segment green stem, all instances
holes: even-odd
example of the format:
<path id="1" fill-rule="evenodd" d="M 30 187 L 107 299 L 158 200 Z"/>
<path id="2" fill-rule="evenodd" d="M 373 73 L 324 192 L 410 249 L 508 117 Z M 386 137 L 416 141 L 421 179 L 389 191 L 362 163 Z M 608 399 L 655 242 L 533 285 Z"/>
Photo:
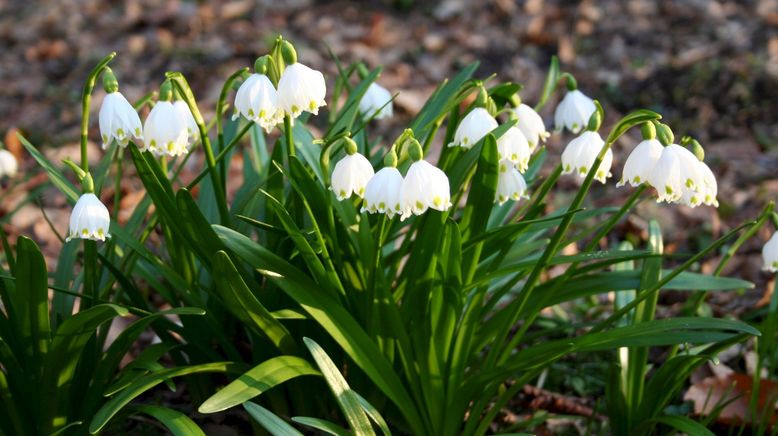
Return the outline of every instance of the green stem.
<path id="1" fill-rule="evenodd" d="M 89 299 L 81 301 L 82 310 L 89 308 L 99 299 L 97 277 L 97 248 L 96 241 L 88 240 L 83 240 L 84 248 L 84 282 L 83 280 L 85 294 L 90 296 L 91 300 Z"/>
<path id="2" fill-rule="evenodd" d="M 295 156 L 296 154 L 293 136 L 292 125 L 292 121 L 291 116 L 287 115 L 284 118 L 284 130 L 288 153 L 289 156 Z"/>
<path id="3" fill-rule="evenodd" d="M 88 161 L 87 148 L 88 138 L 89 116 L 91 97 L 92 92 L 98 76 L 105 66 L 116 56 L 116 52 L 112 52 L 101 60 L 90 73 L 84 85 L 82 96 L 81 142 L 81 166 L 84 171 L 88 173 Z"/>
<path id="4" fill-rule="evenodd" d="M 232 150 L 251 128 L 254 124 L 250 122 L 245 125 L 223 150 L 222 149 L 215 159 L 217 163 L 223 161 L 228 153 Z M 210 172 L 210 167 L 206 167 L 203 171 L 196 176 L 194 180 L 187 185 L 187 189 L 191 190 L 194 187 Z M 182 166 L 179 166 L 176 175 L 180 172 Z"/>
<path id="5" fill-rule="evenodd" d="M 224 149 L 224 140 L 222 118 L 226 111 L 225 102 L 228 93 L 232 87 L 234 82 L 245 73 L 249 71 L 249 67 L 245 67 L 238 70 L 228 77 L 221 90 L 216 108 L 216 120 L 217 142 L 220 152 Z"/>

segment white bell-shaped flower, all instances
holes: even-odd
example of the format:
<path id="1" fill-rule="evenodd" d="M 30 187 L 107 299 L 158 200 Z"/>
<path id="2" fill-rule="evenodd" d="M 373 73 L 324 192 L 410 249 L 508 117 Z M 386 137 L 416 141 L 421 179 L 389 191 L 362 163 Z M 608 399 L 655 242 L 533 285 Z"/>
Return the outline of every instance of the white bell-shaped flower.
<path id="1" fill-rule="evenodd" d="M 527 186 L 526 182 L 521 174 L 511 161 L 503 159 L 499 164 L 499 170 L 498 181 L 495 196 L 495 203 L 501 205 L 510 200 L 518 201 L 522 198 L 529 198 L 526 194 L 527 190 Z"/>
<path id="2" fill-rule="evenodd" d="M 429 208 L 441 211 L 447 211 L 451 206 L 449 181 L 447 176 L 442 170 L 423 160 L 418 160 L 411 165 L 403 181 L 400 198 L 402 211 L 401 220 L 405 220 L 412 215 L 421 215 Z"/>
<path id="3" fill-rule="evenodd" d="M 387 166 L 378 171 L 369 181 L 365 189 L 363 206 L 361 212 L 378 213 L 384 213 L 390 218 L 401 212 L 401 200 L 400 196 L 403 182 L 403 178 L 400 172 L 395 167 Z"/>
<path id="4" fill-rule="evenodd" d="M 498 156 L 500 160 L 506 159 L 515 164 L 521 174 L 527 170 L 531 154 L 531 148 L 526 138 L 519 128 L 514 126 L 509 128 L 497 141 Z"/>
<path id="5" fill-rule="evenodd" d="M 762 251 L 763 263 L 763 269 L 772 272 L 778 271 L 778 232 L 775 232 L 764 246 Z"/>
<path id="6" fill-rule="evenodd" d="M 5 149 L 0 149 L 0 178 L 7 177 L 13 177 L 17 174 L 18 170 L 18 163 L 16 158 L 12 153 Z"/>
<path id="7" fill-rule="evenodd" d="M 131 138 L 137 143 L 141 143 L 143 139 L 142 129 L 142 125 L 138 114 L 133 107 L 119 91 L 107 93 L 104 98 L 101 105 L 98 118 L 102 141 L 102 148 L 105 149 L 115 140 L 120 146 L 125 147 Z"/>
<path id="8" fill-rule="evenodd" d="M 581 177 L 585 177 L 589 172 L 605 142 L 597 132 L 587 130 L 570 142 L 563 152 L 561 157 L 563 170 L 563 174 L 576 173 Z M 613 157 L 612 150 L 609 148 L 603 158 L 595 174 L 594 178 L 602 183 L 606 183 L 606 178 L 611 176 L 610 170 Z"/>
<path id="9" fill-rule="evenodd" d="M 658 192 L 658 202 L 679 202 L 694 207 L 702 204 L 704 199 L 705 177 L 699 161 L 694 154 L 682 146 L 675 144 L 671 144 L 663 148 L 662 153 L 653 170 L 649 182 Z"/>
<path id="10" fill-rule="evenodd" d="M 486 109 L 478 107 L 469 112 L 460 122 L 455 132 L 453 142 L 447 145 L 450 147 L 459 146 L 468 149 L 472 148 L 476 143 L 493 130 L 498 127 L 498 123 L 489 113 Z"/>
<path id="11" fill-rule="evenodd" d="M 541 142 L 543 142 L 550 136 L 550 132 L 547 131 L 540 115 L 531 107 L 523 103 L 522 102 L 519 106 L 513 109 L 518 118 L 518 122 L 517 126 L 525 136 L 532 152 Z"/>
<path id="12" fill-rule="evenodd" d="M 146 119 L 143 132 L 144 136 L 144 146 L 143 151 L 147 149 L 157 156 L 177 156 L 185 154 L 188 150 L 188 128 L 186 120 L 170 101 L 158 101 L 151 111 Z"/>
<path id="13" fill-rule="evenodd" d="M 645 139 L 638 144 L 629 155 L 625 163 L 621 178 L 616 187 L 628 184 L 634 187 L 638 186 L 649 181 L 649 177 L 660 158 L 664 147 L 657 139 Z"/>
<path id="14" fill-rule="evenodd" d="M 200 138 L 199 129 L 192 113 L 187 103 L 182 100 L 177 100 L 172 104 L 181 117 L 184 119 L 187 131 L 188 139 L 187 138 L 188 145 L 192 145 Z"/>
<path id="15" fill-rule="evenodd" d="M 68 234 L 66 241 L 76 238 L 103 241 L 110 236 L 109 232 L 110 220 L 109 211 L 94 193 L 85 193 L 78 199 L 70 217 Z"/>
<path id="16" fill-rule="evenodd" d="M 258 124 L 268 133 L 283 119 L 283 112 L 279 106 L 279 100 L 278 93 L 270 80 L 266 75 L 256 73 L 251 75 L 242 83 L 237 92 L 234 105 L 235 109 L 232 119 L 235 120 L 242 114 L 245 118 Z"/>
<path id="17" fill-rule="evenodd" d="M 716 207 L 719 205 L 717 198 L 717 180 L 708 165 L 701 161 L 699 163 L 703 178 L 703 186 L 701 190 L 703 204 Z"/>
<path id="18" fill-rule="evenodd" d="M 555 111 L 555 126 L 556 130 L 561 130 L 565 128 L 576 134 L 586 127 L 592 114 L 597 110 L 593 100 L 578 90 L 574 89 L 567 92 L 564 98 L 558 105 Z"/>
<path id="19" fill-rule="evenodd" d="M 336 164 L 331 177 L 331 189 L 335 194 L 338 200 L 344 200 L 351 197 L 352 193 L 360 197 L 364 196 L 366 187 L 368 183 L 374 176 L 374 171 L 370 162 L 362 155 L 356 152 L 356 146 L 348 154 Z"/>
<path id="20" fill-rule="evenodd" d="M 359 112 L 363 114 L 364 118 L 384 119 L 393 115 L 392 95 L 387 89 L 374 82 L 368 88 L 359 103 Z"/>
<path id="21" fill-rule="evenodd" d="M 299 63 L 294 63 L 286 67 L 278 83 L 278 98 L 279 106 L 285 113 L 293 118 L 299 116 L 304 110 L 317 116 L 319 107 L 325 106 L 326 85 L 323 74 L 304 65 Z"/>

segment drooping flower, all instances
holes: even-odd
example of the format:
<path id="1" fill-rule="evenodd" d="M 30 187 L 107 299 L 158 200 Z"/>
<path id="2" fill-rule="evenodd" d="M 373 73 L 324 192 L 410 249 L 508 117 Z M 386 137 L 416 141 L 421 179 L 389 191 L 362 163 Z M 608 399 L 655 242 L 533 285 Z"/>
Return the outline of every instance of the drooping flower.
<path id="1" fill-rule="evenodd" d="M 562 162 L 563 174 L 576 173 L 581 177 L 585 177 L 589 172 L 605 142 L 597 132 L 588 130 L 572 140 L 565 149 L 561 157 Z M 609 148 L 603 158 L 595 174 L 594 178 L 602 183 L 606 183 L 606 178 L 611 176 L 610 171 L 613 157 L 612 150 Z"/>
<path id="2" fill-rule="evenodd" d="M 658 202 L 679 202 L 694 207 L 703 203 L 704 195 L 702 191 L 706 185 L 703 170 L 697 157 L 687 149 L 677 144 L 671 144 L 663 148 L 662 153 L 648 181 L 658 192 Z"/>
<path id="3" fill-rule="evenodd" d="M 526 194 L 527 188 L 526 182 L 521 174 L 511 161 L 504 159 L 500 161 L 497 187 L 495 195 L 495 203 L 501 205 L 510 200 L 518 201 L 522 198 L 529 198 Z"/>
<path id="4" fill-rule="evenodd" d="M 375 119 L 384 119 L 393 115 L 393 106 L 391 93 L 385 88 L 374 82 L 368 88 L 359 103 L 359 111 L 366 119 L 372 117 Z"/>
<path id="5" fill-rule="evenodd" d="M 188 150 L 188 139 L 189 135 L 186 120 L 170 101 L 158 101 L 151 111 L 146 119 L 144 126 L 144 145 L 143 151 L 147 149 L 154 154 L 158 156 L 177 156 L 185 154 Z"/>
<path id="6" fill-rule="evenodd" d="M 109 231 L 110 221 L 109 211 L 94 193 L 85 193 L 78 199 L 70 217 L 68 235 L 65 241 L 69 241 L 75 238 L 104 241 L 108 237 L 110 237 Z"/>
<path id="7" fill-rule="evenodd" d="M 509 128 L 497 141 L 498 156 L 500 160 L 506 159 L 515 164 L 521 174 L 527 170 L 531 154 L 531 149 L 526 138 L 519 128 L 514 126 Z"/>
<path id="8" fill-rule="evenodd" d="M 551 135 L 546 129 L 542 119 L 538 113 L 531 107 L 523 103 L 522 102 L 519 106 L 513 109 L 518 118 L 518 122 L 517 126 L 525 136 L 532 151 L 542 142 L 546 140 Z"/>
<path id="9" fill-rule="evenodd" d="M 451 206 L 449 181 L 447 176 L 442 170 L 421 159 L 414 162 L 410 167 L 403 181 L 400 198 L 402 211 L 401 220 L 405 220 L 412 215 L 421 215 L 429 208 L 441 211 L 447 211 Z"/>
<path id="10" fill-rule="evenodd" d="M 555 127 L 558 131 L 566 128 L 573 133 L 577 133 L 586 127 L 592 114 L 597 110 L 593 100 L 578 90 L 574 89 L 567 92 L 565 96 L 555 110 Z"/>
<path id="11" fill-rule="evenodd" d="M 387 166 L 378 171 L 370 180 L 367 184 L 364 195 L 364 202 L 361 211 L 366 211 L 370 213 L 385 213 L 390 219 L 396 214 L 401 213 L 401 207 L 400 196 L 403 182 L 403 178 L 400 172 L 395 167 Z"/>
<path id="12" fill-rule="evenodd" d="M 143 142 L 142 126 L 138 114 L 133 107 L 119 91 L 115 91 L 107 94 L 104 98 L 101 105 L 98 118 L 102 141 L 102 148 L 105 149 L 115 140 L 120 146 L 126 147 L 131 138 L 137 143 Z"/>
<path id="13" fill-rule="evenodd" d="M 628 184 L 634 187 L 649 181 L 649 177 L 660 158 L 664 147 L 657 139 L 645 139 L 638 144 L 629 155 L 625 163 L 621 178 L 616 187 Z"/>
<path id="14" fill-rule="evenodd" d="M 778 271 L 778 232 L 775 232 L 764 246 L 762 251 L 763 261 L 763 269 L 772 272 Z"/>
<path id="15" fill-rule="evenodd" d="M 0 178 L 7 177 L 13 177 L 17 174 L 18 170 L 18 163 L 16 157 L 12 153 L 5 149 L 0 149 Z"/>
<path id="16" fill-rule="evenodd" d="M 467 149 L 471 148 L 486 135 L 498 126 L 497 121 L 489 113 L 486 109 L 478 107 L 474 109 L 463 118 L 456 129 L 453 142 L 447 145 L 450 147 L 459 146 Z"/>
<path id="17" fill-rule="evenodd" d="M 702 161 L 699 161 L 700 169 L 703 175 L 703 186 L 701 190 L 703 204 L 716 207 L 719 205 L 717 198 L 717 181 L 709 166 Z"/>
<path id="18" fill-rule="evenodd" d="M 368 183 L 374 176 L 374 171 L 370 162 L 362 155 L 357 152 L 356 144 L 349 138 L 347 138 L 346 149 L 347 155 L 337 163 L 333 171 L 331 179 L 331 189 L 335 194 L 338 200 L 344 200 L 351 197 L 352 193 L 360 197 L 364 196 L 366 187 Z"/>
<path id="19" fill-rule="evenodd" d="M 269 78 L 263 74 L 254 73 L 247 78 L 241 85 L 236 94 L 234 106 L 235 112 L 232 117 L 233 121 L 242 115 L 250 121 L 257 123 L 268 133 L 283 119 L 283 112 L 279 106 L 279 101 L 278 92 L 274 87 Z"/>
<path id="20" fill-rule="evenodd" d="M 279 106 L 285 113 L 293 118 L 299 116 L 304 110 L 317 116 L 319 107 L 325 106 L 326 85 L 323 74 L 320 71 L 314 70 L 302 64 L 296 62 L 287 66 L 282 74 L 278 84 L 278 100 Z"/>
<path id="21" fill-rule="evenodd" d="M 173 103 L 175 109 L 184 120 L 186 126 L 188 138 L 187 141 L 190 146 L 196 142 L 200 138 L 199 129 L 192 113 L 187 103 L 182 100 L 178 100 Z"/>

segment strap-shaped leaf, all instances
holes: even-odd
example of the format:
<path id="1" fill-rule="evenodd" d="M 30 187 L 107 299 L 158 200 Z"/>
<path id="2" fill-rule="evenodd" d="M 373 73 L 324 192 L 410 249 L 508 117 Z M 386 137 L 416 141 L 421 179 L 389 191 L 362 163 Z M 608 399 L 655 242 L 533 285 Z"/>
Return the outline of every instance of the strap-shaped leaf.
<path id="1" fill-rule="evenodd" d="M 175 436 L 205 436 L 204 432 L 197 424 L 184 414 L 176 410 L 167 407 L 148 405 L 139 405 L 134 407 L 135 413 L 140 413 L 148 415 L 154 418 L 162 424 Z"/>
<path id="2" fill-rule="evenodd" d="M 253 418 L 273 436 L 303 436 L 303 434 L 298 431 L 282 419 L 265 408 L 252 402 L 246 402 L 243 405 L 246 410 L 252 418 Z"/>

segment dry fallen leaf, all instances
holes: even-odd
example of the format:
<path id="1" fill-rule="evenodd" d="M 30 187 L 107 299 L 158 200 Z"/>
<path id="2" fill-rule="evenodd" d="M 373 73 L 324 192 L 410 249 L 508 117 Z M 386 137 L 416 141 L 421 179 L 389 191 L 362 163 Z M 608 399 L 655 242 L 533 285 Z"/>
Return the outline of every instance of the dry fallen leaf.
<path id="1" fill-rule="evenodd" d="M 773 426 L 776 422 L 776 402 L 778 398 L 778 383 L 761 378 L 758 388 L 757 409 L 758 416 L 755 420 L 749 406 L 753 390 L 753 380 L 751 376 L 738 373 L 731 373 L 724 378 L 712 377 L 706 378 L 692 385 L 684 395 L 684 400 L 694 402 L 694 413 L 698 415 L 708 415 L 714 412 L 721 405 L 726 404 L 718 416 L 716 422 L 727 425 L 736 426 L 746 423 L 757 424 L 756 420 L 765 420 Z"/>

